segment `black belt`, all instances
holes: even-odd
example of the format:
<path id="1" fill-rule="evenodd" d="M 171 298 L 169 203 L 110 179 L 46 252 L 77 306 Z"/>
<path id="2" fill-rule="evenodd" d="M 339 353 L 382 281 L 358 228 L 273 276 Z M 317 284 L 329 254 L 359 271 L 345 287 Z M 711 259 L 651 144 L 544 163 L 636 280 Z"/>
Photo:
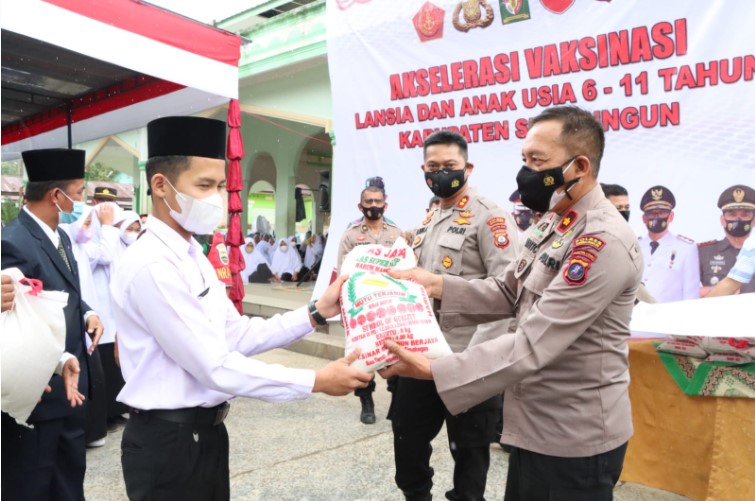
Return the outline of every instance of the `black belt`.
<path id="1" fill-rule="evenodd" d="M 222 424 L 227 416 L 230 409 L 230 405 L 227 401 L 217 406 L 209 408 L 200 407 L 177 409 L 168 409 L 142 410 L 131 408 L 130 412 L 135 415 L 141 417 L 148 417 L 167 421 L 182 424 L 210 425 L 215 426 Z"/>

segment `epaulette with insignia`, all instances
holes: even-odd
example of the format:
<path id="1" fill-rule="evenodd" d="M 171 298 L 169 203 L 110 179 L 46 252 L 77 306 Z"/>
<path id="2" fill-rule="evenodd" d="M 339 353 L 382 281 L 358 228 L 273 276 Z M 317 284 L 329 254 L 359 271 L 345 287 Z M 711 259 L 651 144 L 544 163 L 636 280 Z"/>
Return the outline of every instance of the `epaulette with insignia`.
<path id="1" fill-rule="evenodd" d="M 703 247 L 708 246 L 714 244 L 718 242 L 717 240 L 711 240 L 709 241 L 697 243 L 698 247 Z"/>
<path id="2" fill-rule="evenodd" d="M 359 219 L 353 221 L 349 223 L 348 222 L 347 228 L 350 228 L 362 224 L 363 218 L 359 218 Z"/>
<path id="3" fill-rule="evenodd" d="M 677 239 L 678 239 L 689 244 L 693 244 L 695 243 L 694 240 L 682 235 L 676 235 Z"/>
<path id="4" fill-rule="evenodd" d="M 396 223 L 389 219 L 390 218 L 383 217 L 383 221 L 387 224 L 391 226 L 398 227 Z"/>

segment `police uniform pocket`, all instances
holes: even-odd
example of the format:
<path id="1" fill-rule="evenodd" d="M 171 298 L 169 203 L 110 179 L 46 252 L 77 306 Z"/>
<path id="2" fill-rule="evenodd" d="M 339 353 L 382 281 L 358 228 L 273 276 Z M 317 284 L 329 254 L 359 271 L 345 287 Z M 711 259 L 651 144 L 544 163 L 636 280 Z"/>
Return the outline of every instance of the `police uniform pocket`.
<path id="1" fill-rule="evenodd" d="M 560 265 L 557 267 L 549 267 L 538 260 L 542 256 L 538 256 L 532 266 L 529 274 L 522 284 L 524 288 L 529 290 L 538 296 L 542 296 L 544 291 L 554 279 L 560 269 Z"/>
<path id="2" fill-rule="evenodd" d="M 461 275 L 463 271 L 462 262 L 462 251 L 465 238 L 464 234 L 444 233 L 438 240 L 439 249 L 436 255 L 439 262 L 434 263 L 435 270 L 441 273 L 452 275 Z"/>

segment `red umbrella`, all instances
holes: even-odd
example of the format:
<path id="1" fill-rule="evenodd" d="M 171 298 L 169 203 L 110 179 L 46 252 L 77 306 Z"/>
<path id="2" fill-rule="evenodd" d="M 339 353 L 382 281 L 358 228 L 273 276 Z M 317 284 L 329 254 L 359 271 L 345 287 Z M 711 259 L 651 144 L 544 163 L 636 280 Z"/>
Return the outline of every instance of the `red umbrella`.
<path id="1" fill-rule="evenodd" d="M 244 155 L 243 140 L 241 134 L 241 114 L 238 100 L 232 99 L 229 104 L 227 121 L 229 128 L 227 148 L 227 157 L 229 161 L 227 177 L 228 207 L 229 214 L 228 231 L 226 237 L 226 244 L 228 248 L 232 277 L 232 282 L 228 294 L 238 311 L 243 314 L 242 300 L 245 294 L 244 285 L 239 272 L 244 269 L 244 260 L 239 247 L 244 244 L 244 238 L 240 225 L 240 214 L 243 208 L 239 192 L 243 189 L 243 181 L 240 162 Z"/>

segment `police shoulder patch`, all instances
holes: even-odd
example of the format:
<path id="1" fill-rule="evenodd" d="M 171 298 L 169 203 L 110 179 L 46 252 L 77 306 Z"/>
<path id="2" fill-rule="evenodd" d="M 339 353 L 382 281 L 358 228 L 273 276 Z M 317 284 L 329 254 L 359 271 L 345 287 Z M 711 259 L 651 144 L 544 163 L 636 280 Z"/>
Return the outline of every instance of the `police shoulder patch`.
<path id="1" fill-rule="evenodd" d="M 499 248 L 504 249 L 509 246 L 510 242 L 507 231 L 502 230 L 501 231 L 495 232 L 493 236 L 494 245 Z"/>
<path id="2" fill-rule="evenodd" d="M 563 272 L 563 277 L 566 283 L 571 286 L 575 286 L 584 284 L 587 278 L 588 270 L 590 267 L 591 262 L 581 257 L 572 255 L 569 260 L 567 266 Z"/>
<path id="3" fill-rule="evenodd" d="M 589 247 L 594 249 L 598 251 L 602 250 L 606 245 L 605 241 L 601 239 L 594 235 L 586 234 L 581 236 L 574 239 L 572 244 L 574 249 L 581 247 Z"/>

